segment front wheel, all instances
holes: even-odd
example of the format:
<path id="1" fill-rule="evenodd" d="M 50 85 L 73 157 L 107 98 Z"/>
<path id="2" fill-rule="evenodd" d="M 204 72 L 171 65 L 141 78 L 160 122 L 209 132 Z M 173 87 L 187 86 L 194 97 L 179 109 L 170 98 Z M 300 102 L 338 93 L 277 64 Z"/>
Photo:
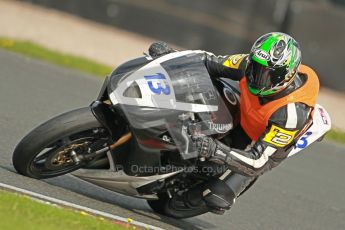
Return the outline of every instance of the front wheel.
<path id="1" fill-rule="evenodd" d="M 20 174 L 34 178 L 40 179 L 58 176 L 71 172 L 80 168 L 85 164 L 78 161 L 76 156 L 84 154 L 91 148 L 100 148 L 106 145 L 108 140 L 108 134 L 106 130 L 97 120 L 92 113 L 89 107 L 86 107 L 67 112 L 51 119 L 37 127 L 24 137 L 16 147 L 13 154 L 13 164 L 15 168 Z"/>

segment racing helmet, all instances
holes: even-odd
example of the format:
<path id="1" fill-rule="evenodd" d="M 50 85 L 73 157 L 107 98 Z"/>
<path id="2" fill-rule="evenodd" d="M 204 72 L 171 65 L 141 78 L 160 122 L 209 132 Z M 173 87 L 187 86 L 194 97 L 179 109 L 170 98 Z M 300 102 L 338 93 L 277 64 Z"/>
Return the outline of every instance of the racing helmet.
<path id="1" fill-rule="evenodd" d="M 257 39 L 251 49 L 249 60 L 245 73 L 247 83 L 249 91 L 254 95 L 262 97 L 273 95 L 281 91 L 291 84 L 298 70 L 298 68 L 301 62 L 301 52 L 298 43 L 290 36 L 286 34 L 278 32 L 272 32 L 264 35 Z"/>

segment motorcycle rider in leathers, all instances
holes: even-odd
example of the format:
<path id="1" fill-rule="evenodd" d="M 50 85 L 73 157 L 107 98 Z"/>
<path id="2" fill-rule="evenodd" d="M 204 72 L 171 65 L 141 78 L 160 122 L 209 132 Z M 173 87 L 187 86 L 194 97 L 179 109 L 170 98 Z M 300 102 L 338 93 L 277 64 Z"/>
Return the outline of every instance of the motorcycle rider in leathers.
<path id="1" fill-rule="evenodd" d="M 275 167 L 287 158 L 299 138 L 312 122 L 312 115 L 319 89 L 319 81 L 308 67 L 301 65 L 301 52 L 298 44 L 290 35 L 276 32 L 265 34 L 256 40 L 249 54 L 240 54 L 225 56 L 216 56 L 208 52 L 203 53 L 203 60 L 211 78 L 229 78 L 240 82 L 240 125 L 232 131 L 232 145 L 228 146 L 214 138 L 208 137 L 200 137 L 195 140 L 200 156 L 210 161 L 226 165 L 229 169 L 217 179 L 208 182 L 174 197 L 181 208 L 200 208 L 200 213 L 207 208 L 217 214 L 221 214 L 232 206 L 236 198 L 252 181 L 265 172 Z M 175 51 L 162 42 L 151 44 L 149 51 L 154 58 Z"/>

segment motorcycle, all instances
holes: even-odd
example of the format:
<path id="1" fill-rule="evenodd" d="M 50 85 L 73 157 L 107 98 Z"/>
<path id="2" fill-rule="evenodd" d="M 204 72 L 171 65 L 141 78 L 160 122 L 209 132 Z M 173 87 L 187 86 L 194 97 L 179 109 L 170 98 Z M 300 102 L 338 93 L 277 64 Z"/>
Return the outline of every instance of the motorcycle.
<path id="1" fill-rule="evenodd" d="M 13 156 L 13 165 L 20 174 L 33 178 L 41 179 L 59 176 L 69 173 L 83 180 L 107 189 L 130 196 L 146 199 L 149 205 L 155 212 L 176 218 L 186 218 L 201 214 L 192 208 L 181 210 L 176 207 L 172 197 L 222 174 L 227 168 L 206 161 L 199 157 L 193 140 L 195 136 L 209 135 L 226 143 L 231 136 L 231 132 L 239 123 L 239 90 L 238 83 L 227 79 L 211 79 L 201 59 L 202 51 L 184 51 L 171 53 L 153 60 L 149 55 L 131 60 L 119 66 L 106 78 L 97 98 L 90 106 L 64 113 L 49 120 L 35 128 L 24 137 L 16 147 Z M 312 124 L 300 136 L 289 156 L 297 153 L 322 137 L 331 128 L 331 121 L 327 112 L 322 106 L 317 104 L 314 110 Z M 254 180 L 241 194 L 253 184 Z"/>

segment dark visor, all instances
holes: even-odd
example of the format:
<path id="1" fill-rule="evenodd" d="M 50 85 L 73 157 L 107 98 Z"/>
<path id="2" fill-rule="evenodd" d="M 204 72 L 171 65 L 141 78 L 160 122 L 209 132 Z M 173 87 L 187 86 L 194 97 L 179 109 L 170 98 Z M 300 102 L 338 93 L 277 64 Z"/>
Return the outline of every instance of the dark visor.
<path id="1" fill-rule="evenodd" d="M 270 67 L 266 67 L 254 61 L 252 61 L 249 65 L 246 72 L 247 81 L 250 87 L 251 87 L 257 90 L 262 90 L 264 91 L 272 88 L 278 85 L 284 81 L 285 75 L 287 71 L 285 67 L 275 68 L 277 69 L 271 69 Z"/>

